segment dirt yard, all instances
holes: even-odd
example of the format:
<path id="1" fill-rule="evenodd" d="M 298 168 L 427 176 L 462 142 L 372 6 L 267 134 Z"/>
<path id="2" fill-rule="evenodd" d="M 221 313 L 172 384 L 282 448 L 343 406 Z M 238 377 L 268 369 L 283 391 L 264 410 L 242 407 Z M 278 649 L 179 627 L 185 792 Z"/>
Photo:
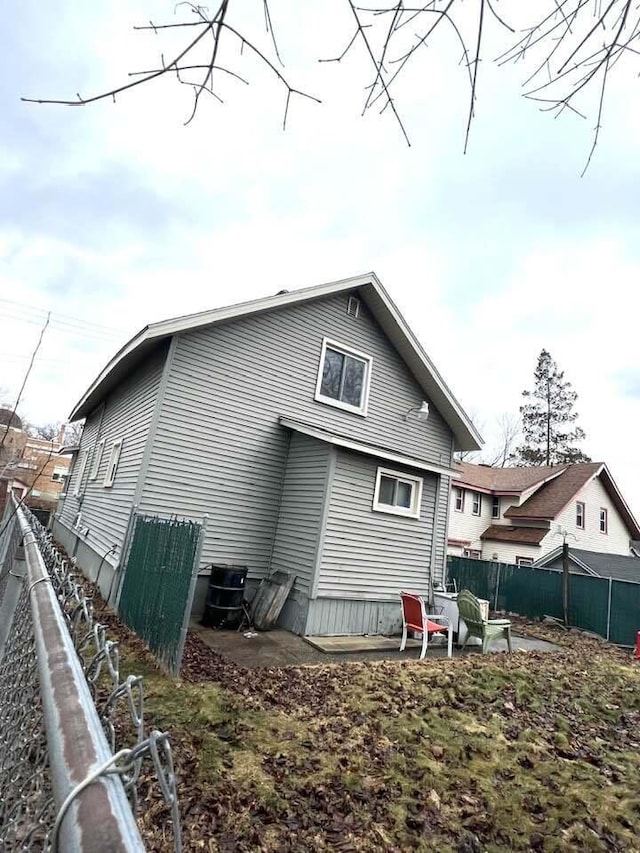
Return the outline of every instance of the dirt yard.
<path id="1" fill-rule="evenodd" d="M 121 637 L 122 671 L 145 675 L 146 725 L 170 730 L 179 782 L 184 844 L 187 851 L 458 851 L 462 853 L 517 850 L 640 851 L 640 666 L 629 654 L 575 633 L 528 625 L 528 633 L 562 645 L 556 653 L 525 652 L 429 661 L 342 663 L 305 667 L 245 669 L 224 660 L 193 635 L 189 635 L 182 681 L 174 681 L 159 671 L 139 640 L 110 617 L 110 634 Z M 142 823 L 150 850 L 171 850 L 161 828 L 167 814 L 158 791 L 151 787 L 142 807 Z"/>

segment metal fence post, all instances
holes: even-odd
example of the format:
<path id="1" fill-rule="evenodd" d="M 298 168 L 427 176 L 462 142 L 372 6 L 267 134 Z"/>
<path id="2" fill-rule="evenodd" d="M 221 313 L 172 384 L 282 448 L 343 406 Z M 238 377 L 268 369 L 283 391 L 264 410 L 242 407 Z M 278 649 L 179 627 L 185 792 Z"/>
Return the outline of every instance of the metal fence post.
<path id="1" fill-rule="evenodd" d="M 496 583 L 494 603 L 494 611 L 498 611 L 498 599 L 499 591 L 500 573 L 501 565 L 502 564 L 498 563 L 496 579 Z"/>
<path id="2" fill-rule="evenodd" d="M 607 642 L 610 638 L 610 630 L 611 614 L 612 592 L 612 579 L 613 578 L 609 577 L 608 582 L 608 598 L 607 615 L 606 636 Z"/>
<path id="3" fill-rule="evenodd" d="M 194 560 L 194 565 L 189 589 L 187 597 L 178 647 L 176 653 L 174 675 L 179 676 L 188 629 L 199 569 L 208 519 L 208 515 L 205 514 L 199 536 L 199 539 Z"/>

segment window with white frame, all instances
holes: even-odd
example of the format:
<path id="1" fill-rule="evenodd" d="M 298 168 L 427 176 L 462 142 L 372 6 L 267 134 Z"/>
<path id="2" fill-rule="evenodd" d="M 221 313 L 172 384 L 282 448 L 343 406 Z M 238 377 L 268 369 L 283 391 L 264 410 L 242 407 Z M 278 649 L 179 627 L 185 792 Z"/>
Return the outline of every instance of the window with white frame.
<path id="1" fill-rule="evenodd" d="M 322 344 L 320 363 L 316 387 L 315 400 L 366 416 L 372 363 L 372 358 L 368 356 L 325 338 Z"/>
<path id="2" fill-rule="evenodd" d="M 68 472 L 67 466 L 54 466 L 51 477 L 52 482 L 63 482 Z"/>
<path id="3" fill-rule="evenodd" d="M 464 501 L 465 493 L 464 489 L 460 488 L 454 488 L 454 505 L 455 511 L 460 512 L 464 512 Z"/>
<path id="4" fill-rule="evenodd" d="M 520 556 L 516 556 L 516 564 L 519 566 L 529 566 L 533 565 L 534 559 L 531 557 Z"/>
<path id="5" fill-rule="evenodd" d="M 492 496 L 492 519 L 500 519 L 500 496 Z"/>
<path id="6" fill-rule="evenodd" d="M 581 529 L 585 529 L 585 506 L 584 502 L 576 502 L 576 526 Z"/>
<path id="7" fill-rule="evenodd" d="M 605 508 L 600 508 L 600 532 L 604 534 L 608 534 L 608 510 Z"/>
<path id="8" fill-rule="evenodd" d="M 88 455 L 87 451 L 82 451 L 79 455 L 74 475 L 75 479 L 73 493 L 76 496 L 80 495 L 82 489 L 83 481 L 87 463 Z"/>
<path id="9" fill-rule="evenodd" d="M 473 559 L 481 559 L 481 550 L 471 549 L 464 548 L 462 554 L 463 557 Z"/>
<path id="10" fill-rule="evenodd" d="M 415 518 L 419 518 L 423 482 L 422 478 L 409 475 L 396 471 L 382 468 L 378 468 L 376 480 L 373 504 L 373 510 L 388 513 Z"/>
<path id="11" fill-rule="evenodd" d="M 111 487 L 114 482 L 122 448 L 122 439 L 116 441 L 112 444 L 106 472 L 103 484 L 106 487 Z"/>
<path id="12" fill-rule="evenodd" d="M 95 480 L 97 479 L 105 445 L 105 439 L 101 439 L 94 448 L 94 454 L 90 471 L 89 480 Z"/>
<path id="13" fill-rule="evenodd" d="M 482 511 L 482 497 L 481 493 L 473 492 L 472 510 L 472 514 L 476 516 L 480 516 Z"/>

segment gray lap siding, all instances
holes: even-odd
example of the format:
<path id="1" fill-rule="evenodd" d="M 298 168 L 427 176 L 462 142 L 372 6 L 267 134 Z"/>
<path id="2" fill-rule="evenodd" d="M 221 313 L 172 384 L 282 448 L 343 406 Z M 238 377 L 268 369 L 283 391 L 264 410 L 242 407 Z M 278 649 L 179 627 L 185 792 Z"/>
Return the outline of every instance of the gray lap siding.
<path id="1" fill-rule="evenodd" d="M 428 590 L 437 476 L 421 471 L 402 469 L 402 473 L 423 477 L 420 518 L 416 519 L 371 510 L 378 466 L 395 468 L 375 459 L 341 450 L 338 454 L 332 485 L 330 507 L 325 531 L 317 593 L 318 597 L 353 598 L 381 601 L 386 599 L 396 601 L 400 589 Z"/>
<path id="2" fill-rule="evenodd" d="M 280 500 L 287 466 L 289 435 L 279 424 L 279 417 L 285 416 L 439 465 L 451 463 L 451 433 L 434 406 L 426 424 L 407 423 L 403 415 L 424 398 L 424 393 L 363 303 L 358 320 L 346 315 L 348 295 L 344 294 L 183 334 L 177 338 L 140 500 L 142 510 L 172 512 L 190 517 L 209 516 L 201 564 L 217 561 L 248 564 L 251 578 L 266 576 L 273 558 Z M 367 418 L 314 400 L 323 336 L 372 356 L 373 365 Z M 283 539 L 280 544 L 280 560 L 286 550 Z"/>
<path id="3" fill-rule="evenodd" d="M 143 455 L 156 402 L 167 346 L 162 345 L 120 385 L 88 419 L 82 436 L 80 453 L 88 452 L 88 459 L 83 479 L 82 494 L 78 497 L 73 496 L 74 474 L 60 518 L 68 528 L 73 525 L 78 512 L 81 512 L 80 535 L 93 550 L 102 556 L 113 544 L 117 546 L 115 553 L 108 558 L 112 563 L 119 559 L 141 470 Z M 104 481 L 112 444 L 121 439 L 123 443 L 114 482 L 111 487 L 104 487 Z M 104 438 L 105 444 L 96 478 L 89 480 L 96 446 Z"/>

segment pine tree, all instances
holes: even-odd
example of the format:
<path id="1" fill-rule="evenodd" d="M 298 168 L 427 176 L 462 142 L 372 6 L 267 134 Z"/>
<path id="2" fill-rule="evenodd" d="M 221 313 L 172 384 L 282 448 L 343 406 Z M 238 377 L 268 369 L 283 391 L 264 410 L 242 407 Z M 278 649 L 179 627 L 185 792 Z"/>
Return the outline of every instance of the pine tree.
<path id="1" fill-rule="evenodd" d="M 582 463 L 592 461 L 575 444 L 585 439 L 585 432 L 575 423 L 579 415 L 573 409 L 577 396 L 569 381 L 564 381 L 564 372 L 560 371 L 549 353 L 543 349 L 540 353 L 534 375 L 534 391 L 523 391 L 525 402 L 520 408 L 524 443 L 516 449 L 516 465 L 528 466 Z"/>

